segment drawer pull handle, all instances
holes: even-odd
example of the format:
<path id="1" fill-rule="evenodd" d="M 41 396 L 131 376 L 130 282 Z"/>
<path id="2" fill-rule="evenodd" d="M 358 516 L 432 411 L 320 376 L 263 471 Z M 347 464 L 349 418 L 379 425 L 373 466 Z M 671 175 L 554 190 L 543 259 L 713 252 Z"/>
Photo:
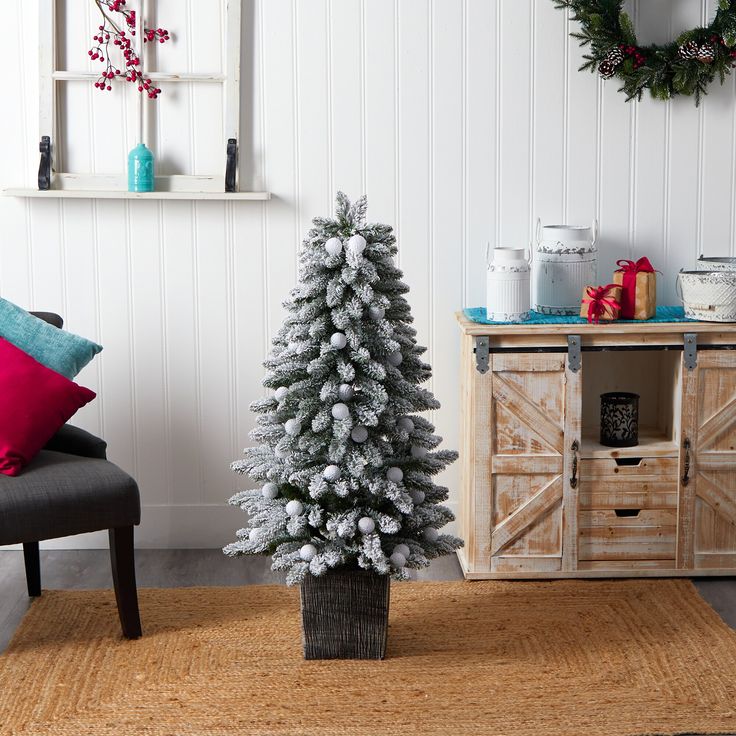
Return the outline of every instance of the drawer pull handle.
<path id="1" fill-rule="evenodd" d="M 682 485 L 687 486 L 689 482 L 690 464 L 690 446 L 691 448 L 690 440 L 686 438 L 683 443 L 683 447 L 685 452 L 684 463 L 684 474 L 682 478 Z"/>
<path id="2" fill-rule="evenodd" d="M 572 489 L 576 489 L 578 484 L 578 456 L 579 444 L 577 440 L 574 440 L 572 444 L 571 449 L 573 453 L 572 470 L 572 475 L 570 479 L 570 486 Z"/>
<path id="3" fill-rule="evenodd" d="M 642 457 L 626 457 L 622 458 L 615 458 L 615 462 L 617 466 L 631 466 L 633 467 L 638 466 L 642 463 L 643 459 Z"/>
<path id="4" fill-rule="evenodd" d="M 639 516 L 641 509 L 615 509 L 615 513 L 616 517 L 621 518 L 634 518 Z"/>

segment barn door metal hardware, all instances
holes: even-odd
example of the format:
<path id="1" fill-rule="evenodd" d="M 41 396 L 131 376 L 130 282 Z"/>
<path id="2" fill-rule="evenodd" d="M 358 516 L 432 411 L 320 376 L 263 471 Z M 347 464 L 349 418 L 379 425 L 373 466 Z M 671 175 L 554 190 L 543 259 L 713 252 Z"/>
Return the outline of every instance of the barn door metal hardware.
<path id="1" fill-rule="evenodd" d="M 697 366 L 697 333 L 684 333 L 684 361 L 685 365 L 688 370 L 694 370 Z"/>
<path id="2" fill-rule="evenodd" d="M 489 336 L 476 336 L 475 343 L 476 369 L 482 374 L 488 373 L 489 368 L 490 342 Z"/>
<path id="3" fill-rule="evenodd" d="M 582 362 L 581 357 L 581 335 L 568 335 L 567 342 L 568 340 L 568 363 L 569 367 L 572 372 L 577 372 L 580 370 Z"/>
<path id="4" fill-rule="evenodd" d="M 51 184 L 51 141 L 50 136 L 42 136 L 40 142 L 39 149 L 41 154 L 38 175 L 38 189 L 41 191 L 49 191 Z"/>
<path id="5" fill-rule="evenodd" d="M 227 158 L 225 178 L 225 191 L 229 193 L 237 191 L 236 187 L 237 159 L 237 139 L 233 138 L 228 139 L 226 151 Z"/>

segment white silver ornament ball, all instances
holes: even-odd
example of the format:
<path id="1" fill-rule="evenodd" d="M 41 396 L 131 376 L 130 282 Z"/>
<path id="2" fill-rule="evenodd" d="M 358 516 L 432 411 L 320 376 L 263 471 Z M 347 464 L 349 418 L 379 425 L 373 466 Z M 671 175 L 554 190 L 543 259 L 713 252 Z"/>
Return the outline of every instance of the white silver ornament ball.
<path id="1" fill-rule="evenodd" d="M 371 319 L 375 321 L 378 321 L 384 318 L 385 314 L 385 310 L 382 307 L 372 306 L 368 310 L 368 314 Z"/>
<path id="2" fill-rule="evenodd" d="M 433 543 L 437 541 L 439 537 L 439 533 L 437 529 L 433 527 L 428 527 L 423 531 L 423 536 L 426 541 Z"/>
<path id="3" fill-rule="evenodd" d="M 281 401 L 289 394 L 289 390 L 286 386 L 282 386 L 277 388 L 274 395 L 277 401 Z"/>
<path id="4" fill-rule="evenodd" d="M 261 534 L 261 528 L 252 528 L 249 532 L 249 540 L 252 542 L 256 542 L 260 540 Z"/>
<path id="5" fill-rule="evenodd" d="M 281 446 L 277 446 L 274 451 L 275 456 L 280 459 L 285 459 L 289 454 L 289 450 Z"/>
<path id="6" fill-rule="evenodd" d="M 390 555 L 390 561 L 393 566 L 397 568 L 402 568 L 406 566 L 407 560 L 405 556 L 399 552 L 395 551 Z"/>
<path id="7" fill-rule="evenodd" d="M 340 468 L 336 465 L 328 465 L 323 472 L 323 476 L 326 481 L 333 482 L 338 481 L 341 477 L 341 472 Z"/>
<path id="8" fill-rule="evenodd" d="M 291 516 L 297 516 L 303 513 L 304 508 L 302 503 L 299 500 L 293 499 L 286 504 L 285 509 L 287 514 Z"/>
<path id="9" fill-rule="evenodd" d="M 386 476 L 391 481 L 397 483 L 401 482 L 403 478 L 403 471 L 398 467 L 393 466 L 388 468 Z"/>
<path id="10" fill-rule="evenodd" d="M 325 245 L 325 249 L 329 255 L 334 256 L 339 255 L 342 251 L 342 243 L 338 238 L 334 237 L 326 241 Z"/>
<path id="11" fill-rule="evenodd" d="M 358 255 L 362 253 L 365 250 L 367 243 L 364 237 L 358 234 L 351 237 L 348 241 L 347 246 L 351 253 Z"/>
<path id="12" fill-rule="evenodd" d="M 410 549 L 406 544 L 400 543 L 402 544 L 397 544 L 394 548 L 393 552 L 398 553 L 402 555 L 407 559 L 409 558 L 410 554 Z"/>
<path id="13" fill-rule="evenodd" d="M 350 384 L 341 384 L 338 389 L 338 397 L 343 401 L 348 401 L 352 399 L 354 395 L 354 390 Z"/>
<path id="14" fill-rule="evenodd" d="M 397 421 L 397 426 L 408 433 L 410 433 L 414 430 L 415 426 L 413 421 L 409 416 L 400 417 Z"/>
<path id="15" fill-rule="evenodd" d="M 285 430 L 287 434 L 291 436 L 295 436 L 299 434 L 301 430 L 301 423 L 297 419 L 293 418 L 288 420 L 285 424 Z"/>
<path id="16" fill-rule="evenodd" d="M 262 486 L 261 493 L 263 498 L 270 499 L 275 499 L 278 495 L 279 492 L 277 484 L 273 482 L 267 482 Z"/>
<path id="17" fill-rule="evenodd" d="M 347 345 L 347 338 L 345 334 L 340 332 L 336 332 L 331 335 L 330 341 L 331 345 L 337 349 L 344 349 Z"/>
<path id="18" fill-rule="evenodd" d="M 426 497 L 425 493 L 422 490 L 418 489 L 410 492 L 410 495 L 412 499 L 412 502 L 416 505 L 423 503 Z"/>
<path id="19" fill-rule="evenodd" d="M 361 517 L 358 522 L 358 527 L 362 534 L 369 534 L 375 531 L 375 523 L 373 519 L 369 517 Z"/>
<path id="20" fill-rule="evenodd" d="M 428 453 L 427 448 L 416 445 L 411 446 L 411 453 L 412 457 L 417 458 L 424 458 Z"/>
<path id="21" fill-rule="evenodd" d="M 310 562 L 317 554 L 317 548 L 312 544 L 305 544 L 300 548 L 299 553 L 301 559 L 306 562 Z"/>
<path id="22" fill-rule="evenodd" d="M 402 363 L 403 357 L 400 351 L 395 351 L 388 356 L 387 360 L 390 365 L 397 367 Z"/>
<path id="23" fill-rule="evenodd" d="M 351 433 L 351 437 L 354 442 L 358 443 L 362 443 L 366 441 L 368 437 L 368 431 L 366 427 L 361 425 L 358 425 L 352 429 Z"/>
<path id="24" fill-rule="evenodd" d="M 331 412 L 334 419 L 339 420 L 343 420 L 349 418 L 349 409 L 347 405 L 343 403 L 337 403 L 333 405 Z"/>

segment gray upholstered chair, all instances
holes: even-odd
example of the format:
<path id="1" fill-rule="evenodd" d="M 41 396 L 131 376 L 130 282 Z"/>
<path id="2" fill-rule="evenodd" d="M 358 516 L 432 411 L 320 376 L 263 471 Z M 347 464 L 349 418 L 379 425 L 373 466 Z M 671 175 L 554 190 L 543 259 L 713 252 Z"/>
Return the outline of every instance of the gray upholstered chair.
<path id="1" fill-rule="evenodd" d="M 106 443 L 88 432 L 66 424 L 17 478 L 0 475 L 0 545 L 23 543 L 28 594 L 35 597 L 41 595 L 39 541 L 107 529 L 109 534 L 113 582 L 123 635 L 130 639 L 141 636 L 134 563 L 134 526 L 140 522 L 140 504 L 138 487 L 134 480 L 106 458 Z M 60 316 L 47 313 L 34 313 L 60 329 L 62 322 Z"/>

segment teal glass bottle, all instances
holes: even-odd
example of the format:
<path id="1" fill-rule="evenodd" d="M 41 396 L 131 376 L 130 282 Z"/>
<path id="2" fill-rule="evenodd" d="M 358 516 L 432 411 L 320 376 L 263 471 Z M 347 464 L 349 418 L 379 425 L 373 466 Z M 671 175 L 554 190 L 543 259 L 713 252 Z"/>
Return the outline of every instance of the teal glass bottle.
<path id="1" fill-rule="evenodd" d="M 154 157 L 152 152 L 143 143 L 139 143 L 135 148 L 131 150 L 128 156 L 128 191 L 133 192 L 150 192 L 154 191 Z"/>

